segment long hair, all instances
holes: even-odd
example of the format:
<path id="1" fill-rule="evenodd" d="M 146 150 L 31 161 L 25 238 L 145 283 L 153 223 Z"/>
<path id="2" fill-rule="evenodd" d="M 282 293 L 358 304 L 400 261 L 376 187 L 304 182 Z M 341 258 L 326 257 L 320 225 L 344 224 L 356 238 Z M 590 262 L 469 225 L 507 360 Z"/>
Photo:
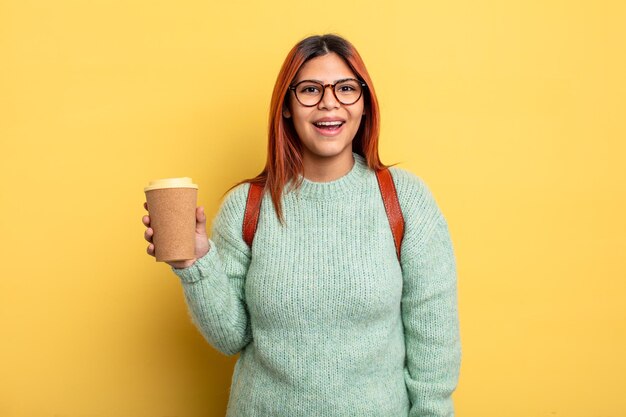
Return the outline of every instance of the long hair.
<path id="1" fill-rule="evenodd" d="M 298 189 L 302 183 L 303 169 L 301 144 L 294 127 L 292 119 L 283 118 L 283 108 L 287 106 L 289 88 L 300 68 L 309 60 L 333 52 L 340 56 L 360 80 L 367 84 L 363 94 L 365 115 L 352 142 L 352 150 L 365 158 L 369 168 L 375 171 L 387 167 L 379 160 L 378 145 L 380 126 L 380 116 L 378 103 L 372 82 L 364 63 L 356 49 L 349 41 L 335 34 L 327 34 L 319 36 L 310 36 L 297 43 L 288 54 L 281 68 L 274 86 L 269 113 L 268 146 L 266 165 L 262 172 L 255 177 L 240 181 L 231 188 L 246 182 L 264 185 L 269 192 L 280 223 L 285 224 L 282 209 L 282 196 L 285 185 L 291 180 L 297 180 L 293 185 L 293 189 Z"/>

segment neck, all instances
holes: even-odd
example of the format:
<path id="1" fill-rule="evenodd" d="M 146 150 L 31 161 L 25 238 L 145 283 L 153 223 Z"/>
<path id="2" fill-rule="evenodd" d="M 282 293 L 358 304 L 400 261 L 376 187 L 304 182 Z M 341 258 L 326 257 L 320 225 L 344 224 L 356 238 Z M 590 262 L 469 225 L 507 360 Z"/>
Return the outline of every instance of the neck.
<path id="1" fill-rule="evenodd" d="M 347 152 L 342 155 L 339 155 L 335 158 L 318 158 L 307 156 L 303 157 L 303 161 L 304 177 L 308 180 L 314 182 L 329 182 L 341 178 L 350 172 L 355 162 L 352 152 Z"/>

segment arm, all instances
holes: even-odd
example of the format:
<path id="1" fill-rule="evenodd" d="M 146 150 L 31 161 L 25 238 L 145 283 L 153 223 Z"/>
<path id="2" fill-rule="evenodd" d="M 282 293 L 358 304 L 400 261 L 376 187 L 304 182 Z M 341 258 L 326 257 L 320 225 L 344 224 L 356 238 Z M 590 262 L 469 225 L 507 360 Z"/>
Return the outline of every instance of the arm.
<path id="1" fill-rule="evenodd" d="M 418 250 L 407 260 L 402 262 L 404 280 L 401 311 L 404 325 L 406 349 L 405 380 L 411 402 L 410 417 L 453 417 L 454 411 L 451 395 L 457 386 L 461 359 L 461 351 L 457 304 L 457 286 L 456 263 L 445 217 L 439 213 L 425 231 Z"/>
<path id="2" fill-rule="evenodd" d="M 173 272 L 181 279 L 185 298 L 192 320 L 207 341 L 219 351 L 227 355 L 234 355 L 243 349 L 252 339 L 248 312 L 245 303 L 244 289 L 245 279 L 250 261 L 250 250 L 241 235 L 241 227 L 248 185 L 237 188 L 226 197 L 213 223 L 212 237 L 209 241 L 210 251 L 189 267 L 181 269 L 172 268 Z"/>
<path id="3" fill-rule="evenodd" d="M 427 184 L 419 177 L 404 169 L 391 167 L 405 221 L 405 232 L 402 243 L 401 264 L 403 276 L 401 311 L 405 340 L 406 354 L 404 377 L 411 404 L 409 417 L 454 417 L 452 396 L 458 381 L 461 358 L 461 350 L 457 304 L 457 285 L 456 262 L 446 220 Z"/>

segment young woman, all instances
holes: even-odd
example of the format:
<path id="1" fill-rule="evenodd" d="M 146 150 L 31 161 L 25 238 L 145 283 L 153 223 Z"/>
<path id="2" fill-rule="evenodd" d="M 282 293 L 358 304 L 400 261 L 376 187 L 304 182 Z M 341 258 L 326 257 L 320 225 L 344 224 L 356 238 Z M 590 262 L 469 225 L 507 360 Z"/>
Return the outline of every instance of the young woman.
<path id="1" fill-rule="evenodd" d="M 426 184 L 416 175 L 398 167 L 389 167 L 404 221 L 404 232 L 398 252 L 375 171 L 385 168 L 378 156 L 379 111 L 373 85 L 361 57 L 348 41 L 335 35 L 312 36 L 299 42 L 289 53 L 278 75 L 271 101 L 268 156 L 265 168 L 257 177 L 240 182 L 228 192 L 214 220 L 210 240 L 206 231 L 206 218 L 201 206 L 197 209 L 196 260 L 169 263 L 180 280 L 193 320 L 208 342 L 226 355 L 240 354 L 234 370 L 227 414 L 233 417 L 259 417 L 452 416 L 454 412 L 451 396 L 457 385 L 461 356 L 457 307 L 456 262 L 446 221 Z M 252 246 L 247 244 L 242 231 L 249 189 L 253 183 L 265 186 Z M 155 255 L 149 216 L 144 216 L 148 254 Z"/>

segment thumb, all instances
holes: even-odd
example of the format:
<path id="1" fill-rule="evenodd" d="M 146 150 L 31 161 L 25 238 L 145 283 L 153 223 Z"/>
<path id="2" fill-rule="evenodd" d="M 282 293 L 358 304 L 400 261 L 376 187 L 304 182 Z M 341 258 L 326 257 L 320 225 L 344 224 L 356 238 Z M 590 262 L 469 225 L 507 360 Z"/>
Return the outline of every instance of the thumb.
<path id="1" fill-rule="evenodd" d="M 204 210 L 205 209 L 201 206 L 196 209 L 196 217 L 197 221 L 196 224 L 196 233 L 206 235 L 206 216 Z"/>

